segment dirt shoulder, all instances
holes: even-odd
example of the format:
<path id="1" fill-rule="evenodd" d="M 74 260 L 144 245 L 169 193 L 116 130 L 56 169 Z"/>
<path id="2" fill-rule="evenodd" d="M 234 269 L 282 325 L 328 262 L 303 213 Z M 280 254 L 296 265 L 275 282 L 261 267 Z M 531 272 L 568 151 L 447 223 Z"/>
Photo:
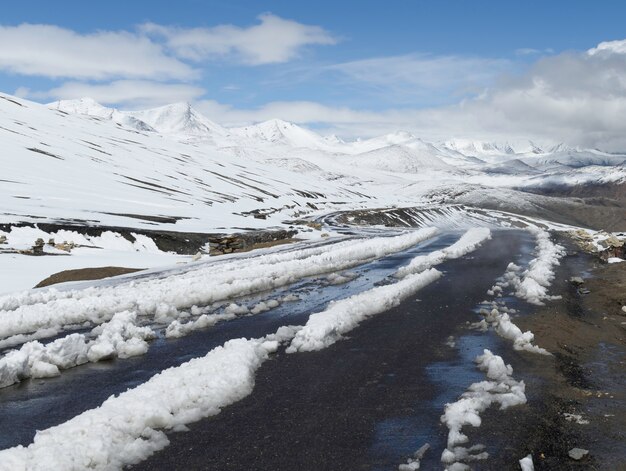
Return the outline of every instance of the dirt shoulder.
<path id="1" fill-rule="evenodd" d="M 545 387 L 542 400 L 534 406 L 537 421 L 532 446 L 540 459 L 535 461 L 536 469 L 571 469 L 626 470 L 626 313 L 621 309 L 626 303 L 626 263 L 602 264 L 588 255 L 571 251 L 569 256 L 565 258 L 555 280 L 554 291 L 562 295 L 562 299 L 553 302 L 537 310 L 535 314 L 519 318 L 516 322 L 522 330 L 531 330 L 535 335 L 536 343 L 554 354 L 552 361 L 545 362 L 532 373 L 540 377 Z M 571 460 L 566 454 L 573 446 L 589 450 L 589 455 L 579 461 Z M 584 277 L 586 281 L 581 285 L 570 282 L 572 276 Z"/>

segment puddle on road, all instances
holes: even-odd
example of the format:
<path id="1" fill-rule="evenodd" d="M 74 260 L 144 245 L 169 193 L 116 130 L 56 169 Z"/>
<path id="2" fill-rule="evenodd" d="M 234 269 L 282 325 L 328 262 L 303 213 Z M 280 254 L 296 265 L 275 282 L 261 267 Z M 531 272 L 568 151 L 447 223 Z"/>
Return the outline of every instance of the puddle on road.
<path id="1" fill-rule="evenodd" d="M 433 363 L 425 368 L 428 379 L 433 385 L 437 395 L 430 400 L 416 402 L 414 407 L 415 413 L 409 416 L 391 418 L 379 423 L 376 428 L 375 439 L 370 451 L 374 462 L 395 462 L 401 464 L 423 445 L 428 443 L 431 447 L 421 461 L 422 469 L 436 469 L 441 466 L 441 454 L 446 446 L 448 430 L 440 421 L 440 417 L 443 413 L 445 404 L 456 400 L 472 383 L 484 380 L 486 375 L 475 367 L 474 360 L 486 348 L 494 351 L 502 347 L 500 339 L 494 335 L 472 332 L 455 339 L 455 347 L 450 348 L 450 358 L 444 361 Z M 377 471 L 386 471 L 390 466 L 381 466 L 372 468 Z"/>

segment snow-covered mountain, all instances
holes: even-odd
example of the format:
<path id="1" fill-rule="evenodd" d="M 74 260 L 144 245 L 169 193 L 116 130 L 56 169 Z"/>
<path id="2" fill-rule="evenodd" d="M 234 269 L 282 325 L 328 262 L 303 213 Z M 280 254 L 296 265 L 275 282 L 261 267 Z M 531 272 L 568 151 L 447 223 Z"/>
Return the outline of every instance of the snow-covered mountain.
<path id="1" fill-rule="evenodd" d="M 205 117 L 193 108 L 190 103 L 185 102 L 181 102 L 152 109 L 141 111 L 126 112 L 126 114 L 142 121 L 146 123 L 159 132 L 163 134 L 171 134 L 184 137 L 199 138 L 211 138 L 226 135 L 227 131 L 221 126 Z"/>
<path id="2" fill-rule="evenodd" d="M 528 140 L 488 141 L 455 138 L 438 142 L 428 142 L 406 131 L 402 131 L 362 140 L 344 141 L 335 136 L 325 137 L 313 131 L 283 120 L 275 119 L 243 127 L 225 128 L 205 117 L 188 103 L 179 103 L 142 111 L 121 111 L 103 106 L 88 98 L 51 103 L 48 107 L 69 113 L 77 113 L 110 120 L 135 130 L 155 132 L 182 140 L 212 143 L 228 153 L 271 163 L 273 158 L 280 159 L 280 166 L 285 167 L 285 159 L 293 158 L 295 152 L 300 160 L 318 166 L 343 155 L 356 157 L 339 159 L 344 164 L 377 170 L 401 173 L 414 173 L 431 169 L 464 170 L 490 174 L 521 175 L 534 175 L 538 172 L 562 172 L 594 165 L 599 166 L 622 165 L 625 156 L 604 153 L 596 150 L 580 149 L 563 144 L 539 143 Z M 303 167 L 301 162 L 296 167 Z"/>
<path id="3" fill-rule="evenodd" d="M 145 122 L 135 117 L 128 113 L 120 111 L 114 108 L 109 108 L 102 105 L 90 98 L 83 98 L 75 100 L 61 100 L 49 104 L 47 107 L 71 114 L 81 114 L 112 121 L 121 125 L 140 131 L 149 131 L 156 132 L 156 129 L 149 125 Z"/>
<path id="4" fill-rule="evenodd" d="M 524 154 L 543 154 L 549 152 L 551 146 L 541 146 L 529 140 L 506 141 L 502 142 L 494 141 L 487 141 L 464 139 L 451 139 L 440 143 L 441 147 L 453 150 L 467 156 L 477 157 L 502 156 L 510 156 Z"/>
<path id="5" fill-rule="evenodd" d="M 295 124 L 278 119 L 273 119 L 254 125 L 237 128 L 231 128 L 229 131 L 233 137 L 242 137 L 254 141 L 268 142 L 274 144 L 284 145 L 296 148 L 301 147 L 311 149 L 331 150 L 336 147 L 342 145 L 342 141 L 338 139 L 327 139 L 312 131 L 303 128 Z"/>
<path id="6" fill-rule="evenodd" d="M 193 108 L 190 103 L 180 102 L 152 109 L 137 111 L 122 111 L 104 106 L 89 97 L 75 100 L 61 100 L 48 104 L 49 108 L 72 114 L 81 114 L 109 120 L 139 131 L 152 131 L 167 135 L 173 135 L 183 138 L 202 138 L 209 139 L 227 134 L 226 129 L 208 119 Z"/>
<path id="7" fill-rule="evenodd" d="M 625 180 L 626 156 L 556 145 L 541 145 L 528 141 L 494 142 L 454 139 L 431 143 L 405 131 L 353 142 L 324 137 L 309 129 L 277 119 L 239 128 L 223 128 L 184 102 L 144 111 L 121 111 L 103 106 L 90 99 L 62 101 L 45 106 L 0 94 L 0 123 L 5 160 L 3 174 L 1 221 L 73 219 L 107 225 L 174 227 L 207 231 L 225 227 L 267 226 L 313 208 L 358 207 L 363 205 L 412 204 L 439 186 L 465 184 L 496 188 L 540 187 L 550 182 L 581 184 Z M 260 222 L 253 214 L 267 216 Z"/>
<path id="8" fill-rule="evenodd" d="M 268 227 L 294 216 L 303 208 L 322 207 L 328 201 L 356 203 L 369 198 L 357 195 L 340 181 L 329 181 L 321 176 L 306 174 L 272 166 L 247 158 L 234 158 L 207 140 L 201 144 L 188 138 L 203 135 L 215 136 L 224 131 L 186 105 L 176 105 L 136 114 L 149 121 L 153 132 L 118 123 L 132 114 L 104 108 L 89 100 L 82 100 L 69 107 L 67 103 L 55 103 L 51 107 L 0 94 L 0 142 L 2 146 L 2 171 L 0 191 L 0 223 L 51 222 L 204 232 L 227 230 L 238 227 Z M 72 108 L 81 114 L 68 114 Z M 260 214 L 267 219 L 255 218 Z"/>
<path id="9" fill-rule="evenodd" d="M 395 144 L 373 150 L 352 156 L 348 161 L 350 165 L 363 167 L 390 172 L 417 174 L 435 170 L 452 172 L 456 171 L 455 167 L 445 163 L 437 154 L 434 148 L 417 148 L 399 144 Z"/>

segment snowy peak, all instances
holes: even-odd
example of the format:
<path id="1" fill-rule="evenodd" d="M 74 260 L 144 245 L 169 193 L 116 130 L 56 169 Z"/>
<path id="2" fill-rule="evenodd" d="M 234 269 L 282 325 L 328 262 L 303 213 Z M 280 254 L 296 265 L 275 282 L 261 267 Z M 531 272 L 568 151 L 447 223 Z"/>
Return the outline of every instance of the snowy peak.
<path id="1" fill-rule="evenodd" d="M 373 169 L 399 173 L 405 173 L 414 174 L 426 172 L 433 170 L 447 170 L 451 172 L 456 170 L 447 164 L 439 157 L 436 149 L 432 146 L 412 147 L 400 144 L 397 144 L 383 147 L 356 155 L 349 161 L 354 165 L 367 167 Z"/>
<path id="2" fill-rule="evenodd" d="M 367 152 L 385 147 L 408 143 L 418 138 L 415 135 L 405 131 L 396 132 L 363 140 L 359 139 L 349 144 L 352 149 L 352 153 L 356 153 Z"/>
<path id="3" fill-rule="evenodd" d="M 127 114 L 147 123 L 159 132 L 165 134 L 174 134 L 192 137 L 212 137 L 216 135 L 222 136 L 226 134 L 226 130 L 221 126 L 207 118 L 193 108 L 189 102 L 180 102 L 152 109 L 141 111 L 126 112 Z"/>
<path id="4" fill-rule="evenodd" d="M 468 156 L 476 157 L 495 156 L 537 155 L 546 153 L 548 151 L 545 146 L 541 146 L 529 140 L 507 141 L 503 142 L 474 140 L 466 139 L 450 139 L 442 143 L 441 146 L 458 152 Z"/>
<path id="5" fill-rule="evenodd" d="M 227 134 L 224 128 L 208 119 L 192 107 L 190 103 L 182 102 L 142 111 L 121 111 L 114 108 L 109 108 L 102 105 L 90 98 L 83 98 L 74 100 L 63 100 L 51 103 L 47 107 L 73 114 L 82 114 L 109 120 L 142 131 L 149 131 L 175 135 L 188 138 L 210 138 L 216 136 L 223 136 Z"/>
<path id="6" fill-rule="evenodd" d="M 62 100 L 47 104 L 48 108 L 58 110 L 72 114 L 82 114 L 108 120 L 139 131 L 150 132 L 154 132 L 155 129 L 143 121 L 134 117 L 126 112 L 120 111 L 114 108 L 105 107 L 93 99 L 88 97 L 72 100 Z"/>
<path id="7" fill-rule="evenodd" d="M 67 113 L 76 114 L 81 114 L 99 117 L 107 119 L 111 119 L 113 115 L 117 110 L 106 107 L 97 102 L 94 99 L 87 97 L 73 100 L 61 100 L 48 104 L 47 106 L 52 109 L 56 109 Z"/>
<path id="8" fill-rule="evenodd" d="M 253 125 L 230 129 L 232 134 L 249 139 L 301 148 L 301 147 L 313 149 L 326 149 L 330 146 L 339 144 L 339 142 L 333 142 L 312 131 L 303 128 L 295 124 L 278 119 L 273 119 Z"/>

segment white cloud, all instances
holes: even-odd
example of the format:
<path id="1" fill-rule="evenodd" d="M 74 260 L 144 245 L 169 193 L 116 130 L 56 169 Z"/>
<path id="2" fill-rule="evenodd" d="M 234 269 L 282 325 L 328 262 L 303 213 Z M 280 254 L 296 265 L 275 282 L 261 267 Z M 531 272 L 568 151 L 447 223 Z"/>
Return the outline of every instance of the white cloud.
<path id="1" fill-rule="evenodd" d="M 559 54 L 542 58 L 525 72 L 517 76 L 500 79 L 490 88 L 476 97 L 463 100 L 455 105 L 422 109 L 400 107 L 377 111 L 328 106 L 311 102 L 276 102 L 254 109 L 238 109 L 208 101 L 201 102 L 202 109 L 217 120 L 232 123 L 254 122 L 277 117 L 303 124 L 323 125 L 328 130 L 347 137 L 368 136 L 404 129 L 429 138 L 465 137 L 487 139 L 510 139 L 527 138 L 562 142 L 612 151 L 626 151 L 626 41 L 615 41 L 584 52 Z M 381 87 L 387 84 L 382 80 Z"/>
<path id="2" fill-rule="evenodd" d="M 87 80 L 135 79 L 170 80 L 192 80 L 200 77 L 200 72 L 185 61 L 202 61 L 220 58 L 233 57 L 246 64 L 253 65 L 285 62 L 298 56 L 305 46 L 335 44 L 338 40 L 320 26 L 306 25 L 267 13 L 259 16 L 260 23 L 246 28 L 230 25 L 220 25 L 208 28 L 179 28 L 148 23 L 140 26 L 136 32 L 124 31 L 97 31 L 88 35 L 54 25 L 36 24 L 22 24 L 15 26 L 0 26 L 0 70 L 15 74 Z"/>
<path id="3" fill-rule="evenodd" d="M 156 78 L 160 80 L 175 79 L 189 79 L 197 76 L 197 72 L 187 64 L 165 54 L 163 47 L 146 37 L 128 32 L 101 31 L 90 34 L 81 34 L 57 26 L 37 24 L 22 24 L 17 26 L 0 26 L 0 70 L 25 75 L 34 75 L 57 78 L 61 77 L 99 80 L 115 78 Z"/>
<path id="4" fill-rule="evenodd" d="M 514 64 L 510 60 L 460 56 L 438 56 L 427 54 L 411 54 L 399 56 L 380 57 L 348 62 L 326 68 L 326 70 L 337 72 L 349 85 L 365 87 L 387 99 L 396 99 L 402 101 L 409 99 L 441 101 L 442 98 L 448 101 L 465 94 L 479 92 L 492 83 L 496 77 L 504 72 L 514 70 Z"/>
<path id="5" fill-rule="evenodd" d="M 331 45 L 337 42 L 336 38 L 319 26 L 306 25 L 267 13 L 259 16 L 260 24 L 244 28 L 232 25 L 220 25 L 208 28 L 179 28 L 148 23 L 139 27 L 143 33 L 165 39 L 168 47 L 178 57 L 199 62 L 204 60 L 234 56 L 247 65 L 255 65 L 286 62 L 298 56 L 302 48 L 309 45 Z"/>
<path id="6" fill-rule="evenodd" d="M 520 48 L 515 50 L 515 54 L 519 56 L 527 56 L 545 54 L 553 54 L 554 50 L 550 48 L 543 49 L 527 48 Z"/>
<path id="7" fill-rule="evenodd" d="M 136 109 L 153 107 L 181 101 L 193 101 L 205 93 L 204 89 L 192 85 L 173 83 L 172 84 L 140 80 L 120 80 L 102 84 L 94 84 L 79 82 L 68 82 L 56 88 L 47 91 L 33 92 L 22 90 L 23 94 L 31 98 L 51 100 L 90 97 L 103 104 L 116 105 L 126 109 Z"/>
<path id="8" fill-rule="evenodd" d="M 595 47 L 589 50 L 588 53 L 591 55 L 602 53 L 606 53 L 608 54 L 613 53 L 626 54 L 626 40 L 616 40 L 614 41 L 610 41 L 602 42 Z"/>

